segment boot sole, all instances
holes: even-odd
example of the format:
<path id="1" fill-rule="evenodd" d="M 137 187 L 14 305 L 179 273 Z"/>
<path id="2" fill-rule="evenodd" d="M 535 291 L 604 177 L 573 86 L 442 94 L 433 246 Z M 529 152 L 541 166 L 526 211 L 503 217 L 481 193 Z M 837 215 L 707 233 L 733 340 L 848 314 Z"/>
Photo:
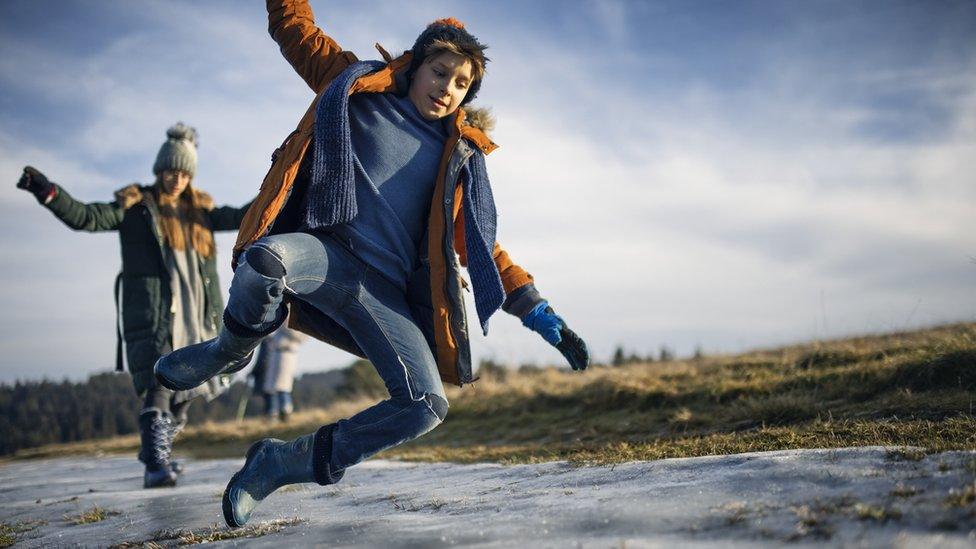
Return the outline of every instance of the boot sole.
<path id="1" fill-rule="evenodd" d="M 171 481 L 166 481 L 162 483 L 148 485 L 144 482 L 143 488 L 146 489 L 167 488 L 176 487 L 177 483 L 176 479 Z"/>
<path id="2" fill-rule="evenodd" d="M 229 528 L 239 528 L 244 526 L 244 523 L 238 523 L 235 519 L 229 493 L 230 489 L 239 478 L 242 472 L 247 468 L 251 461 L 259 446 L 264 441 L 258 441 L 251 446 L 247 452 L 244 466 L 236 473 L 232 477 L 225 488 L 222 498 L 222 508 L 224 519 Z"/>
<path id="3" fill-rule="evenodd" d="M 174 475 L 154 484 L 150 484 L 146 482 L 145 477 L 143 488 L 148 489 L 162 488 L 175 487 L 177 484 L 177 479 L 174 472 Z"/>
<path id="4" fill-rule="evenodd" d="M 154 376 L 160 384 L 170 390 L 179 391 L 191 390 L 202 385 L 212 378 L 224 374 L 232 374 L 244 369 L 251 361 L 254 353 L 250 353 L 247 357 L 216 373 L 211 377 L 198 382 L 194 384 L 178 383 L 166 377 L 159 367 L 159 360 L 153 367 Z"/>
<path id="5" fill-rule="evenodd" d="M 223 369 L 218 375 L 232 374 L 242 370 L 251 363 L 254 355 L 253 351 L 247 355 L 247 356 L 240 360 Z"/>
<path id="6" fill-rule="evenodd" d="M 160 365 L 160 361 L 157 361 L 153 368 L 154 376 L 159 383 L 164 387 L 171 390 L 176 391 L 190 390 L 203 384 L 205 380 L 194 385 L 189 385 L 177 383 L 167 378 L 161 370 Z"/>

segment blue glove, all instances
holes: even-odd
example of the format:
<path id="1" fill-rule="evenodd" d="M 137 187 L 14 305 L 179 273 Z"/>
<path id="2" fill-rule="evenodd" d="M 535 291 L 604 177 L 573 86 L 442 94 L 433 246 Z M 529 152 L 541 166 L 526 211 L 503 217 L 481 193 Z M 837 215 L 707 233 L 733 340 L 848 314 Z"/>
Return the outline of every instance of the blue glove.
<path id="1" fill-rule="evenodd" d="M 531 310 L 522 320 L 523 325 L 538 333 L 548 342 L 559 350 L 568 361 L 573 370 L 585 370 L 588 364 L 589 356 L 585 342 L 574 332 L 570 330 L 563 319 L 554 313 L 547 301 L 542 301 Z"/>
<path id="2" fill-rule="evenodd" d="M 523 325 L 540 334 L 548 342 L 554 346 L 558 345 L 561 341 L 560 329 L 565 324 L 561 317 L 555 314 L 547 301 L 542 301 L 533 308 L 522 320 Z"/>

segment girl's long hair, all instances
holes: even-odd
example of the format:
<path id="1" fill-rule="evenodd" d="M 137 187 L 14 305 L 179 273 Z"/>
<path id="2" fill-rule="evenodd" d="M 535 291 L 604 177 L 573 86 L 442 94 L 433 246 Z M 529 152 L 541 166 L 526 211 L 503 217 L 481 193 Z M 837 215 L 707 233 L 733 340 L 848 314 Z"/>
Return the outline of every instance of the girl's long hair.
<path id="1" fill-rule="evenodd" d="M 213 199 L 206 193 L 195 189 L 191 182 L 179 196 L 175 197 L 165 194 L 161 180 L 158 176 L 153 191 L 160 214 L 160 226 L 164 242 L 174 250 L 181 251 L 185 249 L 187 243 L 204 258 L 212 257 L 215 253 L 215 244 L 207 212 L 214 208 Z"/>

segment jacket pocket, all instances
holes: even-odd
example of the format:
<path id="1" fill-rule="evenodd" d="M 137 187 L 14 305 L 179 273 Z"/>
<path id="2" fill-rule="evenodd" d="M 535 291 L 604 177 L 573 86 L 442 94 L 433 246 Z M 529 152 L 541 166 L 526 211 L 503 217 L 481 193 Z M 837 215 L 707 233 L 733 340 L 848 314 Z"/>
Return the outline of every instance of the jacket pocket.
<path id="1" fill-rule="evenodd" d="M 151 276 L 140 276 L 138 277 L 123 277 L 122 282 L 122 300 L 121 304 L 123 335 L 127 344 L 151 338 L 158 328 L 160 311 L 159 310 L 161 298 L 161 281 L 159 277 Z"/>

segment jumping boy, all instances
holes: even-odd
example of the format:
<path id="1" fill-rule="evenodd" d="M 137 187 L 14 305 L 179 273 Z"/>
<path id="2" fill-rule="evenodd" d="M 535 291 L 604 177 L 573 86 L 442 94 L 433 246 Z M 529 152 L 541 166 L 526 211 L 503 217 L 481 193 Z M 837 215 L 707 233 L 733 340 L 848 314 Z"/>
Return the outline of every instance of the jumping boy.
<path id="1" fill-rule="evenodd" d="M 317 95 L 298 127 L 275 153 L 260 193 L 242 223 L 235 249 L 236 268 L 219 337 L 175 352 L 159 360 L 154 372 L 162 385 L 180 390 L 196 386 L 215 375 L 244 368 L 261 339 L 279 326 L 290 309 L 290 326 L 372 361 L 391 397 L 357 414 L 288 442 L 264 438 L 249 449 L 244 467 L 232 477 L 223 495 L 224 518 L 232 528 L 244 525 L 259 502 L 283 485 L 313 481 L 325 486 L 339 481 L 347 468 L 376 453 L 422 435 L 444 420 L 448 407 L 442 381 L 460 385 L 473 381 L 460 266 L 469 269 L 480 326 L 487 333 L 488 318 L 500 308 L 518 317 L 561 351 L 575 371 L 585 369 L 589 360 L 586 346 L 539 294 L 530 275 L 512 261 L 495 239 L 496 214 L 485 166 L 485 156 L 497 147 L 461 108 L 476 96 L 484 75 L 486 48 L 455 19 L 439 20 L 426 27 L 410 50 L 394 60 L 380 48 L 386 62 L 361 62 L 318 28 L 306 0 L 268 0 L 269 30 L 285 57 Z"/>

